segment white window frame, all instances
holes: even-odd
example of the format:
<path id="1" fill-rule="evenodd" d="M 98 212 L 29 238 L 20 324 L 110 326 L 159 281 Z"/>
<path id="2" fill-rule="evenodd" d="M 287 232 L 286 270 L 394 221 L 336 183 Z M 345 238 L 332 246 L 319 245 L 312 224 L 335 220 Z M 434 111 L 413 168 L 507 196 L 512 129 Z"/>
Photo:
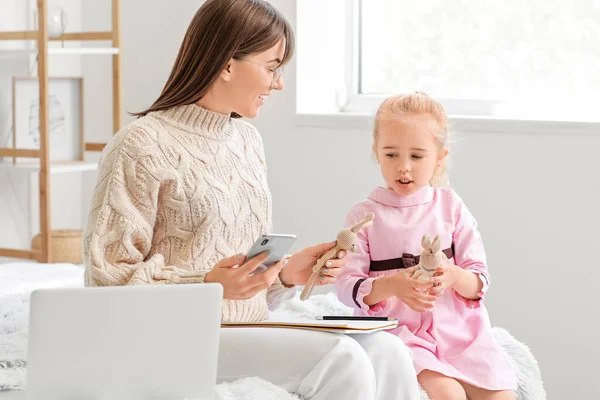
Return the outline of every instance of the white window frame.
<path id="1" fill-rule="evenodd" d="M 360 93 L 361 66 L 360 53 L 360 36 L 361 32 L 360 13 L 361 0 L 348 0 L 351 4 L 346 10 L 346 41 L 345 46 L 347 58 L 345 64 L 345 69 L 344 73 L 345 81 L 345 100 L 340 110 L 342 112 L 363 112 L 369 108 L 376 109 L 376 107 L 371 107 L 373 100 L 368 97 L 379 98 L 383 96 L 365 96 Z"/>
<path id="2" fill-rule="evenodd" d="M 390 94 L 367 94 L 361 93 L 361 80 L 362 76 L 361 63 L 361 40 L 362 28 L 361 17 L 363 0 L 349 0 L 352 4 L 347 10 L 347 41 L 346 46 L 348 57 L 345 71 L 347 94 L 346 100 L 339 111 L 343 113 L 364 113 L 374 109 Z M 450 115 L 494 117 L 494 110 L 499 107 L 506 106 L 506 102 L 480 99 L 456 98 L 435 98 L 440 101 Z"/>
<path id="3" fill-rule="evenodd" d="M 326 16 L 336 21 L 336 26 L 345 26 L 343 60 L 335 58 L 336 66 L 343 64 L 343 85 L 336 84 L 330 87 L 312 86 L 307 93 L 301 93 L 306 82 L 296 88 L 296 125 L 307 127 L 327 127 L 345 129 L 371 129 L 374 115 L 378 106 L 389 94 L 360 94 L 360 50 L 360 0 L 345 0 L 341 5 L 346 8 Z M 562 115 L 560 105 L 540 99 L 539 108 L 542 112 L 531 112 L 531 100 L 519 102 L 494 101 L 481 99 L 435 98 L 444 105 L 453 128 L 464 133 L 470 132 L 477 133 L 553 134 L 600 135 L 600 112 L 593 111 L 594 105 L 588 102 L 586 112 L 574 117 Z M 326 109 L 303 105 L 311 103 L 307 99 L 314 95 L 325 96 Z M 305 30 L 315 29 L 320 27 L 305 26 L 307 21 L 297 20 L 296 33 L 299 38 Z M 297 55 L 304 63 L 311 59 L 311 47 L 306 45 L 305 52 L 299 51 Z M 296 0 L 296 7 L 313 7 L 308 3 L 302 3 L 302 0 Z M 298 78 L 303 73 L 299 66 L 296 71 Z M 312 13 L 313 9 L 304 9 L 305 14 L 308 10 Z M 320 8 L 313 13 L 324 11 Z M 519 110 L 528 110 L 526 114 Z M 310 42 L 313 46 L 319 43 Z"/>
<path id="4" fill-rule="evenodd" d="M 367 115 L 372 116 L 378 106 L 389 94 L 366 94 L 360 93 L 361 68 L 360 63 L 361 15 L 361 5 L 363 0 L 347 0 L 351 5 L 346 7 L 345 14 L 346 39 L 345 48 L 346 55 L 344 75 L 345 88 L 337 90 L 340 115 Z M 517 112 L 516 110 L 531 109 L 531 100 L 519 103 L 502 101 L 462 98 L 435 98 L 443 104 L 451 119 L 460 120 L 466 120 L 481 119 L 497 121 L 555 122 L 566 123 L 580 123 L 593 126 L 595 131 L 600 123 L 600 116 L 598 112 L 586 116 L 574 118 L 566 116 L 562 117 L 555 112 L 548 112 L 544 115 L 535 112 L 526 114 Z M 549 109 L 562 110 L 557 104 L 548 103 L 539 109 Z M 545 102 L 541 98 L 539 102 Z"/>

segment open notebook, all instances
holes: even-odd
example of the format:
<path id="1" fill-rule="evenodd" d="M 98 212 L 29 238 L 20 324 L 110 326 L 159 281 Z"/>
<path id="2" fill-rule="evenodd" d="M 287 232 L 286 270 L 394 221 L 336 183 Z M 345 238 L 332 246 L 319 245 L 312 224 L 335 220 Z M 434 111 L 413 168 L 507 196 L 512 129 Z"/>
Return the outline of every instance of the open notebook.
<path id="1" fill-rule="evenodd" d="M 388 330 L 397 327 L 398 323 L 396 320 L 386 321 L 360 321 L 338 320 L 293 320 L 279 321 L 270 320 L 258 322 L 242 322 L 222 323 L 222 327 L 233 328 L 248 327 L 281 328 L 303 329 L 348 334 L 367 334 L 383 330 Z"/>

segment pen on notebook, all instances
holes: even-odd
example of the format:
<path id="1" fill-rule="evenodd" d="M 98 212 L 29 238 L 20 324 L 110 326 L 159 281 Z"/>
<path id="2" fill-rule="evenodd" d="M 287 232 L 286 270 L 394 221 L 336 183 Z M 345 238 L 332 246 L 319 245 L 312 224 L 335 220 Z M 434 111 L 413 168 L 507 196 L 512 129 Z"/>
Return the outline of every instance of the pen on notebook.
<path id="1" fill-rule="evenodd" d="M 359 316 L 317 316 L 316 319 L 319 320 L 353 320 L 376 321 L 395 321 L 395 318 L 387 317 L 381 317 Z"/>

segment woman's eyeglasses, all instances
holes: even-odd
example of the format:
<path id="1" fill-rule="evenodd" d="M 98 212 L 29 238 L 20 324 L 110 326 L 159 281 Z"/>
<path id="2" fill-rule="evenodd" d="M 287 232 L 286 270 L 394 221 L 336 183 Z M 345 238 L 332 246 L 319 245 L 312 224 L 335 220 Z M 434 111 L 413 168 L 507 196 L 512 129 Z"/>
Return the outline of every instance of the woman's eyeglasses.
<path id="1" fill-rule="evenodd" d="M 284 70 L 284 66 L 282 65 L 281 65 L 277 67 L 271 66 L 267 66 L 257 62 L 250 60 L 242 58 L 239 59 L 239 60 L 254 64 L 262 67 L 273 73 L 273 78 L 270 86 L 274 86 L 278 80 L 279 80 L 282 75 Z"/>

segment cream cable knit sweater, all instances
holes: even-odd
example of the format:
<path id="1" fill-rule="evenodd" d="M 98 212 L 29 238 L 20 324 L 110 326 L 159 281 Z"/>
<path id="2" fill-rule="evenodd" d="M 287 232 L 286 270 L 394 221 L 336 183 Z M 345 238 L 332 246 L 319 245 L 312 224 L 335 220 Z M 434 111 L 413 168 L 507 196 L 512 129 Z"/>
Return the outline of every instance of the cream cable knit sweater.
<path id="1" fill-rule="evenodd" d="M 102 153 L 97 181 L 84 238 L 85 284 L 89 286 L 188 283 L 202 283 L 205 275 L 220 259 L 248 250 L 259 235 L 271 231 L 271 196 L 267 185 L 266 168 L 262 138 L 254 127 L 242 121 L 192 105 L 186 105 L 148 114 L 125 127 L 111 140 Z M 258 321 L 268 317 L 268 309 L 293 296 L 295 289 L 287 289 L 277 280 L 274 285 L 251 299 L 242 301 L 223 300 L 222 321 Z"/>

